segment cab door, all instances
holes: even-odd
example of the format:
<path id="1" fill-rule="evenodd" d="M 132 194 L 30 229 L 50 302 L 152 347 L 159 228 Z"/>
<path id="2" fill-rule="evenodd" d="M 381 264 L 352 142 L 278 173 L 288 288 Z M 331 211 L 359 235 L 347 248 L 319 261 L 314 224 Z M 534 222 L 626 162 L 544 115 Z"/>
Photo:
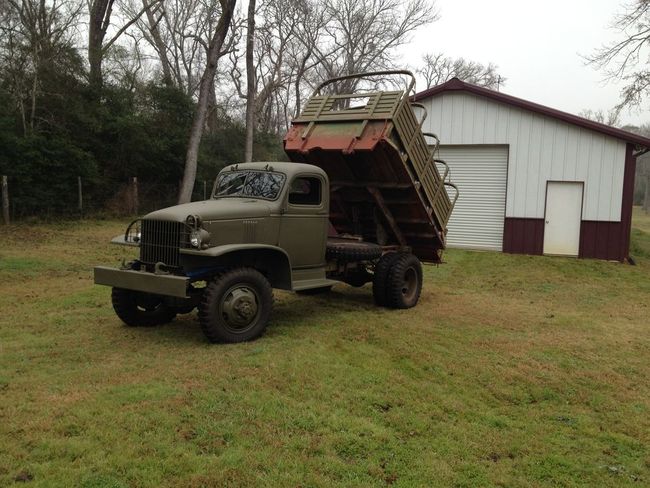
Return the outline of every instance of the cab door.
<path id="1" fill-rule="evenodd" d="M 321 176 L 312 174 L 297 174 L 290 183 L 286 198 L 285 211 L 281 220 L 279 242 L 279 246 L 287 252 L 290 258 L 292 268 L 306 268 L 323 266 L 325 262 L 326 241 L 328 224 L 328 211 L 326 199 L 323 193 L 326 186 Z"/>

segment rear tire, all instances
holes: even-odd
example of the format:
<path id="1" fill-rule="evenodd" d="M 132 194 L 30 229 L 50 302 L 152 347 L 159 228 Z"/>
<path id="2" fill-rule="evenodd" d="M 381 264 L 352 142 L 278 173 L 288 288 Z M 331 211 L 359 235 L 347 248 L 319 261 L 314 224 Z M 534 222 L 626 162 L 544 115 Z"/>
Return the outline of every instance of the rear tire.
<path id="1" fill-rule="evenodd" d="M 163 296 L 136 291 L 118 288 L 112 288 L 112 304 L 115 312 L 120 319 L 127 325 L 133 327 L 142 326 L 146 327 L 160 325 L 172 321 L 176 315 L 176 311 L 167 304 Z"/>
<path id="2" fill-rule="evenodd" d="M 388 306 L 388 296 L 387 287 L 389 270 L 394 262 L 399 256 L 399 254 L 395 252 L 388 252 L 382 256 L 375 266 L 373 281 L 373 297 L 377 306 Z"/>
<path id="3" fill-rule="evenodd" d="M 387 289 L 387 306 L 391 308 L 401 309 L 405 309 L 413 307 L 417 304 L 421 293 L 423 276 L 421 263 L 417 257 L 412 254 L 403 253 L 399 253 L 393 262 L 388 272 Z"/>
<path id="4" fill-rule="evenodd" d="M 272 289 L 266 278 L 259 272 L 252 268 L 238 268 L 227 272 L 213 280 L 206 287 L 199 308 L 199 322 L 206 337 L 211 342 L 237 343 L 256 339 L 264 333 L 268 323 L 272 307 Z"/>

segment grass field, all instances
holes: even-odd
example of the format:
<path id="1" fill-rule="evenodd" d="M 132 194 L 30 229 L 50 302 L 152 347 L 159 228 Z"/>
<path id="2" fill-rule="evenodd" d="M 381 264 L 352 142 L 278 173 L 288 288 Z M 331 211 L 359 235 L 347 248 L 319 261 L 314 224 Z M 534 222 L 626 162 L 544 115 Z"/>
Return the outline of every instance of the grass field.
<path id="1" fill-rule="evenodd" d="M 426 282 L 419 307 L 404 312 L 374 308 L 369 288 L 336 287 L 330 297 L 299 297 L 278 291 L 271 325 L 263 339 L 242 345 L 208 345 L 192 313 L 160 328 L 137 329 L 122 326 L 109 305 L 109 289 L 92 285 L 92 265 L 117 263 L 130 253 L 106 242 L 124 229 L 124 222 L 86 222 L 51 225 L 20 225 L 0 230 L 0 485 L 25 482 L 31 486 L 121 487 L 130 486 L 649 486 L 650 470 L 650 218 L 636 212 L 633 239 L 637 266 L 598 261 L 450 251 L 443 266 L 425 268 Z"/>

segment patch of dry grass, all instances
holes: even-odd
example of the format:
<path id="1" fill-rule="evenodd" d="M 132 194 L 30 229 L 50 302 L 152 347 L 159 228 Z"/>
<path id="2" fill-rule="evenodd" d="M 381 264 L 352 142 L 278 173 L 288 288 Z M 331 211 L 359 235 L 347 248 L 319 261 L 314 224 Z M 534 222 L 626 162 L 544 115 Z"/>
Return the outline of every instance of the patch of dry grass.
<path id="1" fill-rule="evenodd" d="M 210 345 L 205 342 L 193 314 L 160 328 L 134 329 L 122 326 L 111 310 L 108 288 L 92 286 L 92 265 L 117 263 L 131 252 L 106 243 L 123 229 L 125 222 L 88 222 L 2 228 L 0 245 L 0 486 L 27 477 L 37 486 L 372 486 L 390 484 L 398 486 L 538 486 L 542 485 L 641 486 L 650 481 L 650 319 L 650 243 L 646 218 L 636 213 L 634 239 L 639 263 L 636 267 L 606 262 L 451 251 L 441 267 L 426 267 L 426 285 L 418 308 L 394 312 L 373 307 L 369 286 L 360 290 L 338 285 L 330 296 L 300 297 L 278 291 L 271 326 L 262 340 L 242 345 Z"/>

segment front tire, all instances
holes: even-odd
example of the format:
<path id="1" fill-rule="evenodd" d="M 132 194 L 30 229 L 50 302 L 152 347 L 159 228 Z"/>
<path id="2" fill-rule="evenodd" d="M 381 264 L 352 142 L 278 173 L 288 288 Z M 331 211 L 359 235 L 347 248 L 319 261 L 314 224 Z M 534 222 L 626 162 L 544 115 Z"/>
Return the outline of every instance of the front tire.
<path id="1" fill-rule="evenodd" d="M 112 303 L 114 310 L 117 315 L 126 325 L 134 327 L 141 326 L 154 326 L 164 324 L 173 320 L 176 315 L 176 311 L 167 304 L 163 296 L 119 288 L 112 288 Z"/>
<path id="2" fill-rule="evenodd" d="M 263 334 L 267 326 L 272 308 L 272 289 L 266 278 L 257 270 L 250 268 L 238 268 L 225 273 L 209 283 L 206 287 L 199 308 L 199 322 L 204 333 L 210 342 L 216 342 L 235 343 L 254 340 Z"/>

